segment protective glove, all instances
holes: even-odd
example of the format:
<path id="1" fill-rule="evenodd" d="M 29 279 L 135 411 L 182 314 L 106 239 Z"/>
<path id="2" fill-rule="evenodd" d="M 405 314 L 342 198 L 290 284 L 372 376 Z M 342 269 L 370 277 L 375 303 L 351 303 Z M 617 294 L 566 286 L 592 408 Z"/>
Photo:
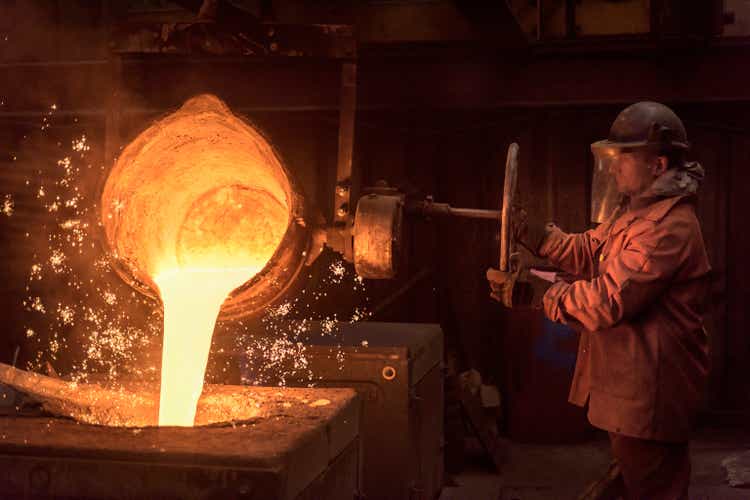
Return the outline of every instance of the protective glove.
<path id="1" fill-rule="evenodd" d="M 509 308 L 516 306 L 530 305 L 533 297 L 533 291 L 527 282 L 518 280 L 520 272 L 506 272 L 491 268 L 486 271 L 486 277 L 490 286 L 490 296 L 495 300 L 503 304 Z"/>
<path id="2" fill-rule="evenodd" d="M 529 219 L 526 211 L 522 208 L 514 206 L 511 218 L 511 230 L 514 238 L 517 243 L 527 249 L 530 253 L 536 257 L 541 258 L 539 251 L 547 236 L 554 228 L 555 224 L 551 222 L 543 223 L 536 219 Z"/>

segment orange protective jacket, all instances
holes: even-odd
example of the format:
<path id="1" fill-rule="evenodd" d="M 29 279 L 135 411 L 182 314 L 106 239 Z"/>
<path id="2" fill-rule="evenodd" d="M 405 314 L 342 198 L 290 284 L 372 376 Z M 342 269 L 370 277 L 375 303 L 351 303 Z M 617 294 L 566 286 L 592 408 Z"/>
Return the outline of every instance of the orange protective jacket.
<path id="1" fill-rule="evenodd" d="M 581 234 L 567 234 L 554 227 L 540 248 L 540 253 L 562 270 L 585 279 L 571 283 L 559 282 L 550 287 L 544 297 L 545 314 L 552 320 L 573 326 L 581 332 L 577 361 L 569 397 L 571 403 L 582 406 L 589 402 L 588 419 L 595 427 L 637 438 L 679 442 L 688 440 L 692 423 L 704 397 L 709 367 L 708 339 L 701 318 L 708 289 L 710 267 L 694 205 L 694 195 L 640 198 L 596 228 Z"/>

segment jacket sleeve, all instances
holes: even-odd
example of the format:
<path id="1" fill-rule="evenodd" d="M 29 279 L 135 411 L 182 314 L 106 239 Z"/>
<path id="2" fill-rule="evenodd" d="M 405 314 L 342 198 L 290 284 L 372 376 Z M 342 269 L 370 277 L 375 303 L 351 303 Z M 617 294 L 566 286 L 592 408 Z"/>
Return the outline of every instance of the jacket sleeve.
<path id="1" fill-rule="evenodd" d="M 605 271 L 595 279 L 577 281 L 571 284 L 559 282 L 550 287 L 544 297 L 545 312 L 549 319 L 571 325 L 579 324 L 588 331 L 596 331 L 610 327 L 637 314 L 666 289 L 681 267 L 685 259 L 689 229 L 683 224 L 661 224 L 651 222 L 643 224 L 642 228 L 630 237 L 619 254 L 611 256 Z"/>
<path id="2" fill-rule="evenodd" d="M 594 229 L 581 233 L 565 233 L 556 226 L 552 227 L 539 250 L 540 255 L 549 260 L 551 264 L 570 274 L 590 279 L 594 277 L 596 268 L 596 261 L 595 257 L 597 250 L 606 237 L 606 232 L 610 226 L 605 223 Z"/>

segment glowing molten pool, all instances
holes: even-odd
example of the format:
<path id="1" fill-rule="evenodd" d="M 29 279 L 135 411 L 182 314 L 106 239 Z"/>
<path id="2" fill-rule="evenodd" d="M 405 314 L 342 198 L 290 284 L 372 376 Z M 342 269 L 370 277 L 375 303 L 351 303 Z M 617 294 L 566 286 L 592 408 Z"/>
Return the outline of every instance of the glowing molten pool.
<path id="1" fill-rule="evenodd" d="M 280 161 L 267 141 L 253 128 L 237 117 L 216 97 L 205 95 L 190 99 L 181 109 L 157 122 L 142 133 L 125 149 L 107 178 L 102 197 L 102 222 L 112 251 L 135 279 L 158 291 L 164 307 L 164 336 L 160 396 L 159 425 L 193 426 L 197 401 L 201 393 L 214 324 L 227 296 L 262 270 L 277 251 L 292 218 L 292 194 L 289 180 Z"/>

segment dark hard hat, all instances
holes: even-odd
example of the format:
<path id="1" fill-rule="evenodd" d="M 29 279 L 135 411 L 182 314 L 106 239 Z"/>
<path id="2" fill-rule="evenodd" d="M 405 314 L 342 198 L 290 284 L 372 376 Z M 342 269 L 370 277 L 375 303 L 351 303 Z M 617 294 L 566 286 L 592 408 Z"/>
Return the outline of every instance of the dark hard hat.
<path id="1" fill-rule="evenodd" d="M 611 126 L 608 139 L 592 144 L 592 149 L 602 148 L 624 150 L 638 149 L 646 147 L 657 147 L 661 153 L 674 150 L 687 150 L 689 146 L 685 128 L 679 117 L 668 107 L 660 103 L 644 101 L 633 104 L 621 111 Z"/>

